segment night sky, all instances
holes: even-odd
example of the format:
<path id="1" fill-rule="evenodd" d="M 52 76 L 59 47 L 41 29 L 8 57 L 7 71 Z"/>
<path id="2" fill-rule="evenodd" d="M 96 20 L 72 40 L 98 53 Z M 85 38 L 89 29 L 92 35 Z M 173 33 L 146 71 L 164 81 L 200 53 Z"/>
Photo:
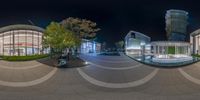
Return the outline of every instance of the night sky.
<path id="1" fill-rule="evenodd" d="M 55 21 L 59 22 L 63 19 L 70 17 L 74 17 L 85 18 L 96 22 L 101 31 L 99 31 L 97 37 L 100 42 L 106 41 L 110 47 L 115 42 L 125 38 L 123 37 L 130 31 L 128 30 L 133 30 L 141 32 L 151 37 L 153 41 L 158 40 L 166 40 L 165 23 L 165 16 L 166 10 L 171 9 L 178 9 L 185 10 L 189 12 L 189 20 L 188 33 L 194 31 L 200 27 L 200 2 L 192 0 L 132 0 L 89 0 L 53 0 L 55 1 L 47 0 L 11 0 L 6 0 L 5 2 L 1 1 L 0 8 L 0 26 L 3 26 L 13 24 L 29 24 L 31 23 L 27 20 L 31 20 L 35 25 L 45 28 L 51 21 Z"/>

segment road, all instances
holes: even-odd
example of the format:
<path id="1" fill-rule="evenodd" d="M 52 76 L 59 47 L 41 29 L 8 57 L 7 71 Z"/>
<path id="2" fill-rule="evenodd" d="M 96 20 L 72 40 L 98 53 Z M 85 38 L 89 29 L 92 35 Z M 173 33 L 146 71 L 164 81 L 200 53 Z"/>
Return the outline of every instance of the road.
<path id="1" fill-rule="evenodd" d="M 195 100 L 200 98 L 200 63 L 194 64 L 180 68 L 168 69 L 155 67 L 142 64 L 135 61 L 124 55 L 118 56 L 87 55 L 81 55 L 81 58 L 88 62 L 89 64 L 83 67 L 75 68 L 69 68 L 59 69 L 50 66 L 44 63 L 35 61 L 21 62 L 10 62 L 0 61 L 0 96 L 1 100 Z M 46 62 L 48 63 L 48 59 Z"/>

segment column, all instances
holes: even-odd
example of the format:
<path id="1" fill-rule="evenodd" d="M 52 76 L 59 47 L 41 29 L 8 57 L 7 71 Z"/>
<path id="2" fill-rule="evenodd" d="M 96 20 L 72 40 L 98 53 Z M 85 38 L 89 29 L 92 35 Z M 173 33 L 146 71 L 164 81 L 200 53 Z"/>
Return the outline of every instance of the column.
<path id="1" fill-rule="evenodd" d="M 9 56 L 11 56 L 11 37 L 12 35 L 10 30 L 9 34 L 10 32 L 9 39 L 10 37 L 9 42 Z"/>
<path id="2" fill-rule="evenodd" d="M 195 38 L 196 37 L 192 36 L 193 41 L 192 39 L 193 42 L 192 47 L 192 53 L 195 54 L 195 47 L 196 41 L 195 43 Z"/>
<path id="3" fill-rule="evenodd" d="M 198 55 L 200 51 L 198 50 L 200 50 L 199 46 L 200 46 L 199 35 L 198 38 L 198 42 L 197 40 L 198 44 L 198 45 L 197 45 Z"/>
<path id="4" fill-rule="evenodd" d="M 4 55 L 4 32 L 3 34 L 3 39 L 2 37 L 3 41 L 3 48 L 2 46 L 3 50 L 3 57 Z"/>
<path id="5" fill-rule="evenodd" d="M 18 51 L 18 56 L 20 56 L 19 43 L 19 33 L 20 35 L 19 31 L 17 31 L 18 39 L 17 46 L 18 44 L 18 50 L 17 53 Z"/>
<path id="6" fill-rule="evenodd" d="M 15 35 L 14 30 L 12 36 L 13 36 L 12 40 L 13 38 L 13 55 L 15 55 Z"/>
<path id="7" fill-rule="evenodd" d="M 41 35 L 40 41 L 41 41 L 39 45 L 40 45 L 41 49 L 41 54 L 44 54 L 43 41 L 42 42 L 43 38 L 43 35 Z"/>
<path id="8" fill-rule="evenodd" d="M 191 49 L 190 48 L 192 47 L 188 46 L 188 55 L 191 55 Z"/>
<path id="9" fill-rule="evenodd" d="M 199 37 L 197 37 L 197 39 L 196 43 L 197 41 L 196 46 L 196 53 L 199 54 Z"/>
<path id="10" fill-rule="evenodd" d="M 176 43 L 174 47 L 175 47 L 175 50 L 174 55 L 176 55 Z"/>
<path id="11" fill-rule="evenodd" d="M 34 55 L 34 46 L 33 48 L 34 44 L 34 37 L 33 36 L 34 34 L 32 30 L 32 55 Z"/>
<path id="12" fill-rule="evenodd" d="M 165 47 L 167 47 L 166 56 L 168 58 L 169 58 L 168 55 L 168 46 Z"/>
<path id="13" fill-rule="evenodd" d="M 25 29 L 24 33 L 25 31 L 25 54 L 27 57 L 27 31 Z"/>
<path id="14" fill-rule="evenodd" d="M 38 41 L 37 39 L 38 45 L 37 43 L 38 47 L 38 54 L 40 54 L 40 47 L 39 42 L 40 44 L 39 35 L 39 31 L 38 34 Z"/>
<path id="15" fill-rule="evenodd" d="M 157 55 L 157 46 L 155 44 L 155 55 Z"/>

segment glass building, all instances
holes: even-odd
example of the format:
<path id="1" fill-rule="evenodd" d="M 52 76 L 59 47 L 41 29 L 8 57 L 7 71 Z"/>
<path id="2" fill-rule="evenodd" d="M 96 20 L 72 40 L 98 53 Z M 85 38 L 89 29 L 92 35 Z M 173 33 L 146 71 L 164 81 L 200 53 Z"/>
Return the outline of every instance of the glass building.
<path id="1" fill-rule="evenodd" d="M 0 55 L 13 56 L 22 56 L 38 54 L 47 53 L 50 51 L 44 50 L 43 51 L 42 42 L 42 38 L 44 30 L 44 29 L 41 28 L 36 26 L 28 25 L 11 25 L 9 26 L 8 26 L 0 28 Z"/>
<path id="2" fill-rule="evenodd" d="M 169 41 L 157 41 L 151 42 L 153 56 L 152 60 L 153 62 L 162 63 L 172 63 L 189 61 L 193 59 L 191 56 L 190 43 L 185 41 L 187 33 L 188 17 L 188 12 L 182 10 L 178 10 L 172 9 L 173 10 L 168 10 L 165 16 L 166 24 L 166 29 L 168 40 Z"/>
<path id="3" fill-rule="evenodd" d="M 133 31 L 131 31 L 126 35 L 125 40 L 125 50 L 126 54 L 130 54 L 138 56 L 148 54 L 150 54 L 151 50 L 150 41 L 151 41 L 150 37 L 147 36 L 139 32 Z"/>
<path id="4" fill-rule="evenodd" d="M 154 56 L 158 56 L 158 58 L 166 58 L 183 56 L 190 56 L 190 43 L 186 42 L 178 41 L 180 42 L 176 41 L 177 42 L 171 41 L 153 41 L 155 42 L 151 42 L 151 46 L 153 47 L 153 51 L 152 49 Z"/>
<path id="5" fill-rule="evenodd" d="M 101 49 L 101 44 L 97 42 L 88 40 L 86 39 L 82 39 L 82 41 L 80 49 L 80 53 L 100 53 Z"/>
<path id="6" fill-rule="evenodd" d="M 167 10 L 167 12 L 165 16 L 166 24 L 166 29 L 168 40 L 173 41 L 185 41 L 186 37 L 187 30 L 188 20 L 188 12 L 182 10 L 178 10 L 172 9 L 171 10 Z"/>
<path id="7" fill-rule="evenodd" d="M 193 54 L 200 54 L 200 29 L 199 29 L 195 31 L 190 34 L 190 38 L 191 50 Z"/>

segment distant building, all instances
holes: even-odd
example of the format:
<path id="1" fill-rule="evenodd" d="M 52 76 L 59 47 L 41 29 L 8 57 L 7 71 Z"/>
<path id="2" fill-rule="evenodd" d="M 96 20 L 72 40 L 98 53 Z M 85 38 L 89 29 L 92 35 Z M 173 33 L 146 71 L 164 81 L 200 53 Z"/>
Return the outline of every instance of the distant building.
<path id="1" fill-rule="evenodd" d="M 85 39 L 82 39 L 82 41 L 80 49 L 80 53 L 99 53 L 101 50 L 101 44 L 97 42 Z"/>
<path id="2" fill-rule="evenodd" d="M 195 31 L 190 34 L 190 38 L 191 50 L 193 54 L 200 54 L 200 29 L 199 29 Z"/>
<path id="3" fill-rule="evenodd" d="M 139 32 L 133 31 L 131 31 L 126 35 L 125 40 L 125 53 L 128 54 L 132 54 L 140 56 L 141 55 L 149 54 L 151 50 L 151 48 L 150 44 L 151 38 Z"/>
<path id="4" fill-rule="evenodd" d="M 186 37 L 187 30 L 188 20 L 188 12 L 181 10 L 177 10 L 171 9 L 173 10 L 168 10 L 165 16 L 166 22 L 166 29 L 168 40 L 173 41 L 185 41 Z"/>
<path id="5" fill-rule="evenodd" d="M 168 40 L 169 41 L 157 41 L 151 42 L 152 50 L 152 54 L 154 55 L 152 59 L 153 62 L 160 63 L 175 63 L 189 61 L 193 59 L 191 56 L 190 43 L 185 41 L 186 39 L 187 32 L 188 18 L 188 12 L 182 10 L 178 10 L 172 9 L 173 10 L 168 10 L 165 17 L 166 23 L 166 29 Z"/>

